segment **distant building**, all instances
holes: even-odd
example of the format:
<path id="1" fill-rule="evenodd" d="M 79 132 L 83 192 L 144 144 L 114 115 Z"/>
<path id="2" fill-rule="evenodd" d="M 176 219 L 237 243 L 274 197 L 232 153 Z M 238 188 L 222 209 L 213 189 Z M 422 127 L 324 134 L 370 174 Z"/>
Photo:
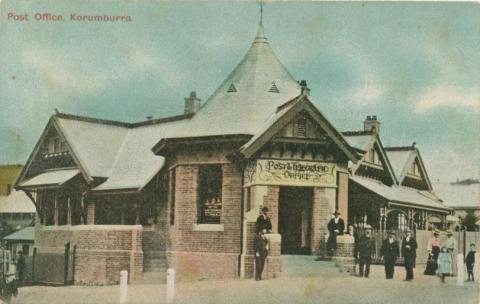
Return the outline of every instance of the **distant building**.
<path id="1" fill-rule="evenodd" d="M 34 227 L 25 227 L 20 230 L 13 233 L 4 237 L 3 239 L 7 247 L 10 251 L 13 257 L 18 255 L 16 254 L 20 251 L 26 256 L 30 256 L 33 254 L 34 234 Z"/>
<path id="2" fill-rule="evenodd" d="M 435 193 L 443 200 L 445 205 L 451 207 L 454 211 L 456 216 L 463 218 L 469 213 L 474 214 L 480 217 L 480 183 L 472 183 L 466 184 L 439 182 L 434 182 L 433 185 Z"/>
<path id="3" fill-rule="evenodd" d="M 22 165 L 18 164 L 13 164 L 11 165 L 0 165 L 0 196 L 4 196 L 8 195 L 11 191 L 16 178 L 20 173 L 22 169 Z"/>
<path id="4" fill-rule="evenodd" d="M 25 227 L 33 225 L 36 211 L 35 207 L 31 199 L 22 191 L 17 191 L 13 189 L 15 181 L 22 169 L 21 165 L 13 164 L 15 165 L 4 165 L 0 166 L 0 237 Z"/>

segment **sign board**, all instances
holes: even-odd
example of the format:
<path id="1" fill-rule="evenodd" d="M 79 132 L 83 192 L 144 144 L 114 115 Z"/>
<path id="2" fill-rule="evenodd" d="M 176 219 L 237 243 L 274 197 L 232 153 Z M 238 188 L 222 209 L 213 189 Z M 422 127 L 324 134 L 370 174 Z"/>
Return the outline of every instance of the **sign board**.
<path id="1" fill-rule="evenodd" d="M 245 169 L 245 173 L 247 186 L 258 184 L 259 185 L 271 185 L 292 186 L 329 187 L 336 186 L 336 171 L 335 164 L 323 162 L 298 161 L 290 160 L 279 160 L 257 159 L 259 160 L 250 161 Z"/>

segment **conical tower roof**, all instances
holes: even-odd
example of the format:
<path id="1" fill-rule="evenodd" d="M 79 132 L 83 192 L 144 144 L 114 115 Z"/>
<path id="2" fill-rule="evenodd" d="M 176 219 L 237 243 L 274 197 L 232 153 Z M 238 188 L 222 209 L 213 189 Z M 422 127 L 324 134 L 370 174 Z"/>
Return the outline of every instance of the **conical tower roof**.
<path id="1" fill-rule="evenodd" d="M 265 35 L 262 23 L 260 23 L 256 36 L 250 48 L 243 59 L 207 101 L 193 119 L 198 123 L 209 123 L 208 129 L 214 128 L 205 132 L 210 135 L 219 134 L 255 134 L 260 127 L 278 107 L 301 93 L 300 86 L 278 59 L 271 47 Z"/>

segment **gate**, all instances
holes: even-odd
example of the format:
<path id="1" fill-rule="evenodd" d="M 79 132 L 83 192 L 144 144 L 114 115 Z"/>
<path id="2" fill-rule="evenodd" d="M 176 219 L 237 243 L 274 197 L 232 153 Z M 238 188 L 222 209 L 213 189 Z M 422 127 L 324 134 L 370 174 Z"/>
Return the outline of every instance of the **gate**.
<path id="1" fill-rule="evenodd" d="M 59 285 L 71 285 L 74 283 L 75 271 L 75 264 L 76 246 L 71 246 L 70 243 L 66 243 L 64 249 L 63 253 L 44 252 L 40 253 L 37 252 L 37 248 L 34 247 L 33 258 L 26 261 L 31 261 L 31 265 L 27 265 L 26 269 L 31 270 L 31 283 L 34 284 Z"/>

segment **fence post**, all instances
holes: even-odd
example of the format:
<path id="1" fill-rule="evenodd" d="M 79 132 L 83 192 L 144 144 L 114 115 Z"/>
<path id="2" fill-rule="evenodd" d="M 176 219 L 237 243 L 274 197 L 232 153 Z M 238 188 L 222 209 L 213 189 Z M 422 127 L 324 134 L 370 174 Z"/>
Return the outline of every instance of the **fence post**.
<path id="1" fill-rule="evenodd" d="M 32 263 L 32 275 L 31 280 L 32 286 L 35 282 L 35 263 L 37 251 L 37 249 L 35 246 L 33 250 Z"/>
<path id="2" fill-rule="evenodd" d="M 128 289 L 128 271 L 124 270 L 123 269 L 120 273 L 120 277 L 119 294 L 119 303 L 122 304 L 126 302 L 127 301 Z"/>
<path id="3" fill-rule="evenodd" d="M 174 292 L 175 276 L 175 271 L 173 268 L 169 268 L 167 271 L 167 278 L 166 297 L 166 303 L 169 304 L 173 302 L 174 296 Z"/>
<path id="4" fill-rule="evenodd" d="M 68 274 L 69 264 L 70 246 L 70 242 L 69 242 L 65 244 L 64 257 L 64 285 L 67 285 L 68 283 Z"/>
<path id="5" fill-rule="evenodd" d="M 457 285 L 459 286 L 463 286 L 464 280 L 464 257 L 462 253 L 459 253 L 457 256 Z"/>

